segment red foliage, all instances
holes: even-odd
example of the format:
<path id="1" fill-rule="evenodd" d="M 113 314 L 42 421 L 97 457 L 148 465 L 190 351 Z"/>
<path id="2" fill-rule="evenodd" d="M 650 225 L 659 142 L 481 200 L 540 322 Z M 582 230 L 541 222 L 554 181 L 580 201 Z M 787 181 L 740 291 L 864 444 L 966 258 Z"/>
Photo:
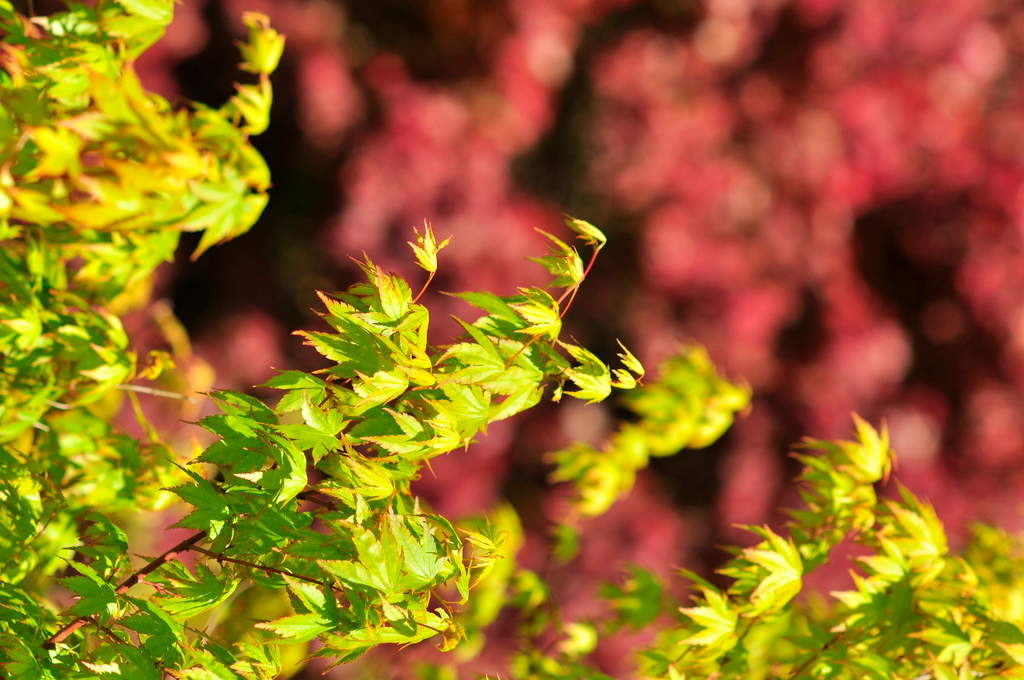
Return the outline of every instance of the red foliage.
<path id="1" fill-rule="evenodd" d="M 346 3 L 229 0 L 207 6 L 205 29 L 192 2 L 181 6 L 171 39 L 146 69 L 149 83 L 170 89 L 169 67 L 188 56 L 243 8 L 265 10 L 291 41 L 279 82 L 278 124 L 263 143 L 275 168 L 277 205 L 250 238 L 282 243 L 259 232 L 290 234 L 290 206 L 316 204 L 301 213 L 307 241 L 294 244 L 327 287 L 343 287 L 353 276 L 346 257 L 364 250 L 387 266 L 413 276 L 403 242 L 424 217 L 454 240 L 443 256 L 441 287 L 509 289 L 540 274 L 522 271 L 522 259 L 544 247 L 531 228 L 558 229 L 559 211 L 567 208 L 609 230 L 611 251 L 572 315 L 576 335 L 599 344 L 619 334 L 651 363 L 685 338 L 704 342 L 732 376 L 750 381 L 756 393 L 754 412 L 718 447 L 717 493 L 689 500 L 674 491 L 696 472 L 693 463 L 662 464 L 608 520 L 629 529 L 600 532 L 601 549 L 586 547 L 577 567 L 599 579 L 615 576 L 614 558 L 695 564 L 711 544 L 735 539 L 730 523 L 778 520 L 771 509 L 795 499 L 780 482 L 791 473 L 782 454 L 802 434 L 831 438 L 847 433 L 851 410 L 888 423 L 902 461 L 897 476 L 934 503 L 958 533 L 972 517 L 1015 526 L 1024 475 L 1024 105 L 1021 94 L 1024 8 L 996 0 L 859 0 L 708 0 L 694 10 L 652 0 L 553 0 Z M 552 448 L 551 440 L 528 432 L 498 436 L 470 464 L 482 481 L 447 485 L 448 475 L 465 475 L 466 463 L 438 466 L 439 479 L 423 489 L 461 512 L 494 498 L 502 478 L 539 469 L 529 447 Z M 227 382 L 239 366 L 219 329 L 194 324 L 197 343 Z M 661 514 L 669 497 L 679 502 L 688 525 L 714 507 L 700 548 Z M 213 43 L 178 71 L 221 64 Z M 252 291 L 222 285 L 212 272 L 210 285 L 242 300 Z M 286 272 L 271 265 L 268 283 L 289 289 Z M 313 299 L 295 296 L 282 326 Z M 649 541 L 662 542 L 660 550 L 632 553 Z M 194 81 L 182 93 L 203 98 Z M 620 513 L 647 513 L 638 523 Z"/>

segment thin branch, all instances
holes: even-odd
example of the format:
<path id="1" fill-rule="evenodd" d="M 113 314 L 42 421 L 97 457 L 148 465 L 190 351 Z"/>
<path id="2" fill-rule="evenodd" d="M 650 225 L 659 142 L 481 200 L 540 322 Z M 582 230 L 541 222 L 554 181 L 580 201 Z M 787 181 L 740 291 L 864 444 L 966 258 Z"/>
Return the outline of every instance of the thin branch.
<path id="1" fill-rule="evenodd" d="M 799 666 L 788 676 L 790 680 L 794 680 L 810 666 L 815 661 L 819 659 L 820 655 L 830 649 L 841 637 L 843 632 L 837 633 L 819 649 L 813 653 Z"/>
<path id="2" fill-rule="evenodd" d="M 412 304 L 416 304 L 421 297 L 425 292 L 434 278 L 436 271 L 430 271 L 425 282 L 417 294 L 412 300 Z"/>
<path id="3" fill-rule="evenodd" d="M 334 511 L 338 509 L 337 504 L 331 501 L 319 497 L 315 495 L 315 492 L 309 491 L 302 491 L 296 497 L 297 499 L 306 501 L 329 510 Z"/>
<path id="4" fill-rule="evenodd" d="M 117 388 L 125 391 L 134 392 L 155 396 L 176 399 L 193 402 L 199 401 L 199 398 L 187 395 L 181 393 L 144 386 L 128 384 L 122 384 L 117 386 Z"/>
<path id="5" fill-rule="evenodd" d="M 587 277 L 595 263 L 601 248 L 595 248 L 592 253 L 589 261 L 585 268 L 583 273 L 579 280 L 572 286 L 566 289 L 555 303 L 561 307 L 562 303 L 568 298 L 568 302 L 560 310 L 559 315 L 559 319 L 563 319 L 571 307 L 573 302 L 580 287 Z M 541 337 L 540 335 L 533 335 L 531 339 L 518 349 L 506 363 L 504 368 L 507 369 L 512 366 L 515 361 L 519 356 L 523 352 Z"/>
<path id="6" fill-rule="evenodd" d="M 562 309 L 559 316 L 560 319 L 563 319 L 571 307 L 579 290 L 579 286 L 577 285 L 571 289 L 571 294 L 568 299 L 565 305 Z"/>
<path id="7" fill-rule="evenodd" d="M 220 562 L 227 562 L 270 573 L 293 578 L 304 581 L 334 590 L 341 593 L 345 592 L 343 589 L 315 578 L 273 567 L 231 557 L 201 548 L 193 547 L 193 550 L 212 558 Z"/>
<path id="8" fill-rule="evenodd" d="M 166 551 L 126 578 L 114 591 L 118 594 L 123 594 L 141 581 L 145 576 L 161 567 L 180 553 L 197 550 L 196 544 L 207 537 L 206 532 L 200 531 L 184 539 Z M 42 646 L 46 649 L 50 649 L 65 640 L 90 621 L 90 617 L 82 616 L 67 624 L 60 630 L 48 639 Z"/>
<path id="9" fill-rule="evenodd" d="M 565 314 L 571 306 L 577 292 L 582 284 L 586 279 L 595 263 L 601 248 L 597 247 L 592 252 L 591 257 L 582 275 L 575 285 L 565 290 L 557 301 L 559 305 L 568 297 L 571 296 L 566 306 L 562 311 L 560 317 L 564 317 Z"/>
<path id="10" fill-rule="evenodd" d="M 231 562 L 257 569 L 303 580 L 322 586 L 328 585 L 316 579 L 270 567 L 232 558 L 200 548 L 197 544 L 208 536 L 205 531 L 199 531 L 181 541 L 123 580 L 115 590 L 116 594 L 123 594 L 139 583 L 145 583 L 144 577 L 155 571 L 180 553 L 192 551 L 201 553 L 218 560 Z M 43 644 L 44 649 L 51 649 L 69 637 L 92 620 L 92 616 L 82 616 L 68 623 Z M 331 509 L 329 505 L 314 496 L 312 491 L 307 490 L 300 493 L 298 497 Z M 329 587 L 340 592 L 345 592 L 333 586 Z"/>

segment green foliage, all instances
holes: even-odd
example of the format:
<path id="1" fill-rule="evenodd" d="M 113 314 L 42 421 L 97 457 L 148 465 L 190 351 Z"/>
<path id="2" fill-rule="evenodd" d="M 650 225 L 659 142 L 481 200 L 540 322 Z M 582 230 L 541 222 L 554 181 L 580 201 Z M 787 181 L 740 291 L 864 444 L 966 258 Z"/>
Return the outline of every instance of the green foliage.
<path id="1" fill-rule="evenodd" d="M 175 112 L 164 99 L 143 90 L 130 61 L 160 35 L 171 17 L 172 0 L 136 0 L 118 3 L 107 0 L 90 7 L 74 3 L 67 12 L 27 20 L 14 12 L 9 2 L 0 2 L 0 29 L 5 43 L 0 69 L 0 251 L 0 390 L 6 396 L 0 407 L 0 441 L 13 441 L 31 428 L 48 427 L 42 422 L 55 403 L 75 408 L 94 402 L 133 377 L 137 363 L 115 313 L 146 297 L 150 275 L 161 262 L 171 259 L 182 231 L 203 231 L 195 256 L 212 245 L 247 231 L 266 205 L 269 176 L 265 162 L 246 140 L 246 133 L 260 131 L 250 112 L 270 107 L 269 73 L 281 51 L 281 38 L 254 15 L 245 17 L 252 32 L 243 68 L 259 73 L 259 85 L 239 85 L 239 93 L 220 111 L 201 106 Z"/>
<path id="2" fill-rule="evenodd" d="M 718 375 L 705 350 L 698 346 L 683 349 L 660 366 L 657 383 L 624 395 L 624 404 L 638 419 L 620 426 L 601 450 L 580 442 L 548 455 L 556 467 L 550 478 L 555 482 L 571 481 L 575 488 L 574 510 L 581 517 L 600 515 L 632 488 L 637 471 L 646 466 L 650 457 L 672 455 L 684 448 L 701 448 L 712 444 L 731 424 L 735 413 L 747 407 L 750 397 L 749 390 L 732 384 Z M 643 368 L 625 347 L 620 357 L 624 366 L 638 378 L 643 377 Z M 615 386 L 632 387 L 637 382 L 620 378 Z M 619 373 L 632 377 L 624 369 L 616 369 Z"/>
<path id="3" fill-rule="evenodd" d="M 950 554 L 944 530 L 931 507 L 900 486 L 895 497 L 884 501 L 876 495 L 877 486 L 887 479 L 892 461 L 887 435 L 856 419 L 857 440 L 834 442 L 808 441 L 798 458 L 806 465 L 798 480 L 805 507 L 794 513 L 786 537 L 767 527 L 748 527 L 758 542 L 740 551 L 718 571 L 730 582 L 722 588 L 690 572 L 682 572 L 693 584 L 693 604 L 681 607 L 668 601 L 653 575 L 635 567 L 623 586 L 606 585 L 601 592 L 612 607 L 606 619 L 590 623 L 602 634 L 655 623 L 660 632 L 652 645 L 638 654 L 637 678 L 927 678 L 1024 678 L 1024 629 L 1021 542 L 996 529 L 978 526 L 962 558 Z M 523 632 L 535 640 L 559 630 L 568 643 L 555 654 L 540 654 L 538 645 L 526 643 L 519 658 L 516 678 L 602 678 L 574 649 L 574 634 L 560 621 L 556 609 L 524 606 L 512 586 L 506 601 L 523 609 Z M 844 540 L 858 544 L 862 550 L 851 573 L 852 589 L 832 594 L 829 601 L 802 596 L 805 576 L 828 559 L 831 552 Z"/>
<path id="4" fill-rule="evenodd" d="M 607 239 L 581 219 L 566 219 L 590 259 L 552 233 L 550 253 L 536 260 L 553 279 L 505 298 L 483 290 L 456 295 L 478 311 L 451 345 L 430 343 L 430 311 L 418 301 L 438 269 L 439 242 L 429 225 L 409 244 L 427 279 L 415 296 L 408 282 L 364 260 L 364 281 L 337 293 L 321 293 L 323 328 L 298 334 L 327 361 L 319 372 L 283 371 L 263 385 L 280 393 L 272 404 L 234 391 L 209 394 L 219 412 L 200 421 L 213 443 L 186 459 L 161 439 L 132 400 L 147 437 L 135 440 L 111 424 L 124 396 L 173 366 L 166 355 L 152 356 L 141 367 L 117 315 L 146 301 L 152 271 L 173 254 L 182 231 L 203 231 L 195 254 L 249 229 L 266 204 L 267 168 L 247 139 L 266 128 L 271 100 L 270 78 L 285 44 L 262 15 L 246 14 L 241 69 L 256 77 L 218 111 L 198 104 L 179 111 L 142 88 L 130 65 L 172 19 L 171 0 L 105 0 L 30 20 L 0 2 L 0 336 L 0 666 L 9 678 L 271 679 L 295 671 L 316 639 L 315 655 L 345 663 L 380 645 L 433 641 L 454 663 L 423 667 L 423 677 L 450 678 L 485 645 L 487 628 L 506 610 L 518 617 L 522 646 L 511 667 L 517 678 L 605 678 L 587 662 L 603 636 L 624 630 L 655 630 L 652 644 L 637 655 L 637 678 L 1024 678 L 1024 550 L 1006 533 L 980 526 L 962 557 L 953 556 L 935 511 L 904 488 L 879 496 L 893 466 L 887 435 L 857 419 L 855 441 L 807 442 L 800 453 L 802 506 L 785 529 L 750 527 L 754 541 L 721 567 L 719 586 L 686 571 L 694 600 L 681 607 L 653 573 L 631 566 L 624 582 L 600 587 L 608 615 L 596 620 L 565 620 L 543 578 L 515 563 L 524 532 L 511 505 L 454 525 L 413 496 L 410 486 L 437 455 L 461 455 L 489 425 L 533 407 L 545 396 L 599 402 L 619 388 L 632 415 L 600 449 L 578 443 L 549 454 L 552 481 L 572 485 L 571 513 L 556 531 L 558 559 L 571 560 L 579 530 L 625 495 L 650 458 L 711 445 L 749 404 L 749 390 L 721 378 L 702 348 L 682 348 L 645 385 L 645 367 L 623 346 L 615 369 L 583 346 L 560 339 L 562 320 Z M 139 512 L 164 507 L 176 497 L 185 538 L 161 554 L 139 561 L 126 530 Z M 806 576 L 851 541 L 861 546 L 850 589 L 822 603 L 804 594 Z"/>

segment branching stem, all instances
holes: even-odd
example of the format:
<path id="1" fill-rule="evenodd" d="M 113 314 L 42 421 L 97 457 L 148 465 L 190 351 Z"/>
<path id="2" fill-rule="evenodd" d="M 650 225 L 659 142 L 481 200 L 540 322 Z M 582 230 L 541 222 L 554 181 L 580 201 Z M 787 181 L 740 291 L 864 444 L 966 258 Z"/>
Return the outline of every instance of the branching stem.
<path id="1" fill-rule="evenodd" d="M 577 283 L 573 286 L 565 290 L 557 301 L 559 305 L 568 297 L 569 299 L 566 305 L 560 312 L 560 318 L 564 318 L 565 315 L 571 307 L 579 288 L 586 279 L 595 263 L 601 248 L 595 248 L 592 253 L 589 261 L 582 275 Z"/>
<path id="2" fill-rule="evenodd" d="M 842 633 L 837 633 L 829 640 L 815 653 L 811 655 L 789 675 L 789 680 L 794 680 L 810 666 L 815 661 L 820 657 L 820 655 L 828 650 L 840 640 Z"/>
<path id="3" fill-rule="evenodd" d="M 207 536 L 205 531 L 200 531 L 184 539 L 166 551 L 126 578 L 116 589 L 116 594 L 123 594 L 141 581 L 145 576 L 159 568 L 179 554 L 193 550 L 197 550 L 196 545 Z M 90 617 L 82 616 L 67 624 L 44 643 L 43 647 L 49 649 L 62 642 L 90 621 Z"/>
<path id="4" fill-rule="evenodd" d="M 207 555 L 219 560 L 232 562 L 262 570 L 289 576 L 321 585 L 325 584 L 312 578 L 228 557 L 200 548 L 197 544 L 207 537 L 206 531 L 199 531 L 184 539 L 124 579 L 114 591 L 118 594 L 123 594 L 136 585 L 145 582 L 145 577 L 182 553 L 193 551 Z M 83 616 L 75 619 L 67 624 L 45 642 L 43 647 L 49 649 L 65 640 L 93 619 L 89 616 Z M 305 500 L 324 505 L 307 490 L 297 495 Z"/>
<path id="5" fill-rule="evenodd" d="M 323 587 L 328 587 L 343 594 L 344 590 L 315 578 L 292 572 L 267 565 L 263 565 L 245 560 L 231 557 L 201 548 L 194 547 L 193 550 L 212 558 L 220 562 L 227 562 L 277 575 L 285 576 L 308 582 Z"/>

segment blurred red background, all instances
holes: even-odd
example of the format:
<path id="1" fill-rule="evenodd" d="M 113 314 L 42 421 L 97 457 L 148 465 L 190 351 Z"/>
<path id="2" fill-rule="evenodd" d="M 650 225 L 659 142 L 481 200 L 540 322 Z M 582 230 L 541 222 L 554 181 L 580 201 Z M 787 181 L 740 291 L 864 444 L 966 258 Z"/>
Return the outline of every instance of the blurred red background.
<path id="1" fill-rule="evenodd" d="M 700 2 L 661 0 L 184 0 L 169 35 L 139 65 L 148 85 L 172 97 L 218 105 L 230 96 L 242 10 L 265 11 L 290 42 L 278 72 L 272 130 L 255 141 L 271 163 L 275 184 L 269 209 L 252 233 L 187 264 L 184 255 L 159 285 L 224 387 L 247 388 L 280 368 L 319 366 L 288 331 L 313 324 L 314 289 L 340 290 L 358 277 L 350 258 L 364 251 L 380 264 L 418 280 L 405 240 L 425 218 L 452 240 L 433 290 L 490 289 L 505 293 L 543 279 L 541 269 L 523 262 L 546 247 L 534 226 L 558 232 L 563 211 L 605 228 L 611 241 L 568 318 L 570 333 L 611 357 L 618 336 L 652 366 L 681 340 L 699 340 L 731 377 L 748 381 L 756 393 L 752 412 L 712 449 L 657 461 L 628 500 L 591 525 L 560 594 L 573 613 L 588 613 L 598 578 L 617 578 L 622 561 L 638 562 L 667 575 L 678 564 L 706 571 L 724 558 L 716 545 L 746 540 L 733 524 L 781 521 L 780 507 L 797 502 L 787 481 L 797 469 L 784 454 L 801 436 L 838 437 L 849 432 L 851 411 L 888 424 L 899 456 L 898 478 L 936 505 L 957 543 L 971 519 L 1018 527 L 1024 477 L 1024 98 L 1024 6 L 1011 0 L 708 0 Z M 463 516 L 510 497 L 532 533 L 523 560 L 537 567 L 559 491 L 545 490 L 542 454 L 574 438 L 600 440 L 615 415 L 614 406 L 539 410 L 500 427 L 470 452 L 440 460 L 418 490 L 442 512 Z M 448 313 L 470 314 L 435 292 L 428 298 L 443 329 Z M 626 673 L 621 651 L 611 647 L 597 659 L 610 673 Z"/>

